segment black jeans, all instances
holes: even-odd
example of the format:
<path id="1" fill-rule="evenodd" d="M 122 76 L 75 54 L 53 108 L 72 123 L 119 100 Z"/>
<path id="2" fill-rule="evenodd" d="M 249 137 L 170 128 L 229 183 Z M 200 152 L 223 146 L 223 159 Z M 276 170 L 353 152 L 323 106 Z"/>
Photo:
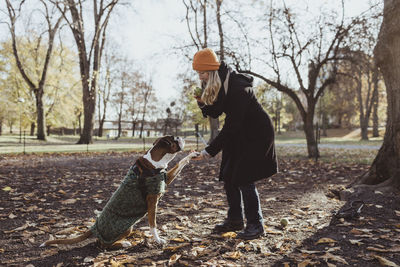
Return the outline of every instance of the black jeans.
<path id="1" fill-rule="evenodd" d="M 252 225 L 258 225 L 263 224 L 263 220 L 261 208 L 259 198 L 258 192 L 254 183 L 242 186 L 236 186 L 229 183 L 225 183 L 224 186 L 226 192 L 228 205 L 229 206 L 228 213 L 228 220 L 233 220 L 238 221 L 243 220 L 242 203 L 243 198 L 244 212 L 247 222 L 247 226 Z"/>

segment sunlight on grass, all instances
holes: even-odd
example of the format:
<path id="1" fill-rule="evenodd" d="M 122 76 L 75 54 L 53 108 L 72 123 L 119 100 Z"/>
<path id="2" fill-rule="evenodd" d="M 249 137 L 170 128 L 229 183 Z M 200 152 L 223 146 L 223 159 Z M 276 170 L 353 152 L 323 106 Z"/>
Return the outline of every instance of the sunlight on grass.
<path id="1" fill-rule="evenodd" d="M 354 163 L 371 164 L 379 150 L 369 149 L 342 149 L 334 148 L 336 149 L 326 148 L 320 148 L 320 156 L 318 159 L 319 161 L 328 162 Z M 303 159 L 307 158 L 307 147 L 283 147 L 277 146 L 277 152 L 278 158 L 288 158 Z M 313 158 L 309 160 L 314 160 Z"/>
<path id="2" fill-rule="evenodd" d="M 44 153 L 67 152 L 86 152 L 131 151 L 141 151 L 148 150 L 152 145 L 156 137 L 145 138 L 145 144 L 143 144 L 143 139 L 127 137 L 122 137 L 118 139 L 109 139 L 106 137 L 93 137 L 93 144 L 88 145 L 78 145 L 76 144 L 79 139 L 79 135 L 71 136 L 67 135 L 61 136 L 52 135 L 47 137 L 46 141 L 38 141 L 35 136 L 25 136 L 25 141 L 26 145 L 25 150 L 26 153 Z M 321 157 L 317 160 L 329 162 L 337 162 L 360 163 L 371 164 L 379 150 L 371 146 L 379 147 L 382 143 L 382 137 L 376 138 L 372 138 L 368 141 L 362 141 L 345 131 L 334 130 L 328 133 L 328 137 L 322 137 L 321 142 L 320 151 Z M 307 154 L 306 142 L 302 131 L 286 132 L 276 135 L 276 140 L 278 157 L 289 158 L 307 159 Z M 20 135 L 4 135 L 0 137 L 0 153 L 23 153 L 23 137 L 20 144 Z M 195 136 L 187 136 L 185 150 L 202 150 L 205 146 L 199 138 L 197 146 Z M 205 134 L 204 139 L 208 141 L 209 136 Z M 324 146 L 333 145 L 329 148 Z M 362 149 L 365 145 L 366 149 Z"/>

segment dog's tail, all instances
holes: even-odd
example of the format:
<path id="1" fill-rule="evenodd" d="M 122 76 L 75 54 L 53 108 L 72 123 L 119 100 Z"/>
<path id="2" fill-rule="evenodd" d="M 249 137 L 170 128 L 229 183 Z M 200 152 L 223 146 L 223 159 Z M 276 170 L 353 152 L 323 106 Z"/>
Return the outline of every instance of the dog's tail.
<path id="1" fill-rule="evenodd" d="M 89 230 L 87 230 L 87 231 L 80 235 L 74 238 L 68 239 L 61 239 L 49 240 L 41 244 L 40 247 L 43 247 L 54 244 L 73 244 L 78 243 L 92 236 L 92 232 Z"/>

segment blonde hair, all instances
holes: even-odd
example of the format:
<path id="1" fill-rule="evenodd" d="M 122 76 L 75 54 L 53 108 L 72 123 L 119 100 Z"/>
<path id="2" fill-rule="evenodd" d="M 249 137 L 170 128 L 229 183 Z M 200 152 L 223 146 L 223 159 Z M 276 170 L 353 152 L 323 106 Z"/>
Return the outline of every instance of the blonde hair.
<path id="1" fill-rule="evenodd" d="M 207 82 L 202 82 L 203 93 L 201 97 L 201 99 L 204 103 L 208 105 L 212 105 L 216 100 L 220 89 L 221 87 L 221 80 L 218 74 L 217 70 L 213 71 L 209 71 L 209 77 Z"/>

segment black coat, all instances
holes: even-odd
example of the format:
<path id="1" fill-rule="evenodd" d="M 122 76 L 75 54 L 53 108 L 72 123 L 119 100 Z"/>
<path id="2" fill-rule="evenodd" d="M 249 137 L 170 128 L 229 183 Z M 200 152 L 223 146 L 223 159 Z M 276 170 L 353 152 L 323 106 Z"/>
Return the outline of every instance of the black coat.
<path id="1" fill-rule="evenodd" d="M 265 178 L 269 177 L 278 172 L 278 167 L 274 143 L 274 132 L 272 123 L 270 118 L 258 102 L 252 89 L 253 78 L 231 71 L 223 61 L 218 71 L 222 84 L 217 99 L 212 105 L 206 105 L 201 108 L 203 115 L 217 118 L 224 112 L 226 116 L 223 128 L 214 140 L 204 149 L 213 157 L 222 150 L 222 159 L 219 178 L 225 182 L 237 185 L 244 185 Z M 228 84 L 227 94 L 225 94 L 225 89 L 224 84 Z M 229 71 L 228 83 L 224 82 L 227 76 Z"/>

